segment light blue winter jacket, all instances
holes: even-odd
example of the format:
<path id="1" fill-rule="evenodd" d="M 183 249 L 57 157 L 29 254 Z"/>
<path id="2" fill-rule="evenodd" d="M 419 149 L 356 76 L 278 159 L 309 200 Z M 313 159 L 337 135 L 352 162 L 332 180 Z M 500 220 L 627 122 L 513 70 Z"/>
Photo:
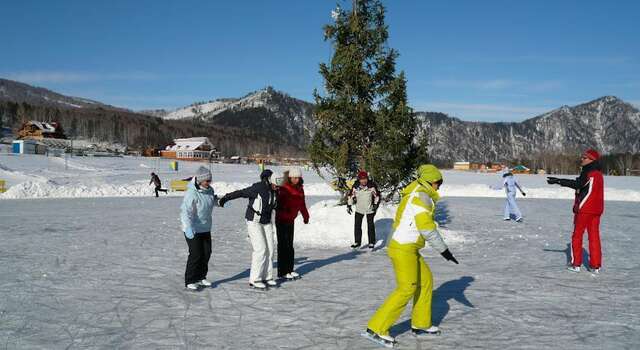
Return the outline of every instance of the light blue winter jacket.
<path id="1" fill-rule="evenodd" d="M 195 234 L 200 233 L 210 232 L 212 227 L 212 212 L 216 202 L 214 192 L 210 186 L 209 189 L 197 188 L 194 179 L 188 185 L 181 207 L 181 213 L 180 217 L 182 225 L 182 229 L 186 237 L 190 239 L 194 237 Z"/>

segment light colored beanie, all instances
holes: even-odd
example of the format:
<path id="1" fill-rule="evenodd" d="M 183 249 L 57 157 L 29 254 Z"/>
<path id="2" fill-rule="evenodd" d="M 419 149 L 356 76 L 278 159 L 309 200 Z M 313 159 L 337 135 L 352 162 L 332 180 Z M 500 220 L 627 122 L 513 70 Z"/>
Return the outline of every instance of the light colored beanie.
<path id="1" fill-rule="evenodd" d="M 196 178 L 196 182 L 200 183 L 200 182 L 209 180 L 210 181 L 212 179 L 212 175 L 209 169 L 203 166 L 200 166 L 197 170 L 195 175 L 194 175 Z"/>
<path id="2" fill-rule="evenodd" d="M 290 169 L 289 167 L 288 176 L 291 177 L 295 177 L 302 178 L 302 173 L 300 168 L 298 167 L 291 167 Z"/>

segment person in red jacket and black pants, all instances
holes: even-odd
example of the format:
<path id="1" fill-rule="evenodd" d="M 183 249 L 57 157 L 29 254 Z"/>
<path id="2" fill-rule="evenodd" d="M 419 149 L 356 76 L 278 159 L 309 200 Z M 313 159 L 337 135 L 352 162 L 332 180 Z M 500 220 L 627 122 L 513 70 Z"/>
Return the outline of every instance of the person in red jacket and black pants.
<path id="1" fill-rule="evenodd" d="M 573 208 L 574 216 L 574 230 L 572 235 L 571 252 L 571 264 L 568 268 L 570 271 L 579 272 L 582 264 L 582 246 L 583 236 L 585 229 L 588 231 L 589 249 L 589 270 L 595 273 L 599 273 L 602 263 L 601 249 L 599 228 L 601 216 L 604 210 L 604 181 L 599 160 L 600 156 L 598 152 L 590 148 L 582 155 L 581 160 L 582 169 L 579 177 L 574 180 L 549 177 L 547 181 L 550 184 L 557 184 L 575 189 L 575 199 Z"/>
<path id="2" fill-rule="evenodd" d="M 278 277 L 290 280 L 299 278 L 299 274 L 294 271 L 294 252 L 293 243 L 295 218 L 301 213 L 305 224 L 309 224 L 309 214 L 306 206 L 302 175 L 300 168 L 291 168 L 286 175 L 284 184 L 278 189 L 278 205 L 276 209 L 277 256 L 278 264 Z"/>

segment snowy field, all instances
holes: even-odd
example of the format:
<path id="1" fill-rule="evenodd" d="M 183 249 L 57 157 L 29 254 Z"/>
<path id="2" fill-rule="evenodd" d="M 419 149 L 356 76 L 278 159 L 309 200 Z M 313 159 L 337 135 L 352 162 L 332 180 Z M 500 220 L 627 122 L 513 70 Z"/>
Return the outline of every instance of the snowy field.
<path id="1" fill-rule="evenodd" d="M 0 151 L 0 179 L 5 180 L 10 188 L 8 192 L 0 195 L 0 199 L 120 197 L 149 196 L 153 191 L 153 186 L 149 184 L 150 171 L 156 172 L 162 180 L 164 186 L 168 186 L 171 180 L 189 177 L 201 163 L 191 162 L 179 162 L 179 171 L 175 172 L 170 169 L 169 160 L 156 158 L 134 157 L 110 158 L 74 157 L 68 159 L 35 155 L 13 155 Z M 504 193 L 500 188 L 501 178 L 496 174 L 486 174 L 452 171 L 444 171 L 445 185 L 441 192 L 443 196 L 504 198 Z M 211 169 L 213 173 L 216 192 L 221 194 L 247 186 L 257 180 L 260 171 L 256 165 L 211 164 Z M 605 196 L 607 200 L 640 202 L 640 177 L 605 177 Z M 528 198 L 573 198 L 573 192 L 559 187 L 546 185 L 546 176 L 532 175 L 522 175 L 517 178 L 527 192 Z M 336 193 L 313 171 L 303 171 L 305 179 L 305 191 L 308 196 L 332 196 Z M 270 167 L 277 172 L 281 172 L 283 167 Z M 181 196 L 181 193 L 171 193 L 175 196 Z"/>
<path id="2" fill-rule="evenodd" d="M 352 252 L 347 248 L 352 239 L 352 219 L 342 207 L 334 207 L 334 192 L 311 172 L 304 172 L 312 223 L 296 223 L 296 267 L 303 278 L 263 293 L 248 290 L 249 247 L 243 215 L 246 203 L 239 199 L 214 210 L 213 251 L 209 269 L 214 288 L 193 292 L 184 291 L 183 278 L 187 249 L 178 219 L 181 192 L 153 199 L 148 174 L 156 169 L 166 185 L 170 179 L 189 176 L 198 164 L 181 162 L 182 170 L 172 174 L 166 161 L 144 158 L 70 158 L 65 169 L 64 159 L 35 156 L 18 157 L 0 154 L 0 179 L 8 180 L 10 188 L 0 202 L 0 349 L 195 349 L 371 349 L 376 347 L 358 335 L 395 284 L 385 249 Z M 602 221 L 603 273 L 596 277 L 585 271 L 576 275 L 565 270 L 572 222 L 571 191 L 548 186 L 540 176 L 518 176 L 529 196 L 519 201 L 526 220 L 522 223 L 502 222 L 503 192 L 492 189 L 500 182 L 497 175 L 445 172 L 444 196 L 437 215 L 444 237 L 461 265 L 452 264 L 427 248 L 424 254 L 434 273 L 434 323 L 443 328 L 443 335 L 432 340 L 416 341 L 409 333 L 409 308 L 392 331 L 403 349 L 458 349 L 462 348 L 505 349 L 637 349 L 640 343 L 640 267 L 638 227 L 640 220 L 640 178 L 608 177 L 606 211 Z M 259 171 L 256 166 L 213 165 L 215 192 L 222 193 L 255 182 Z M 395 207 L 382 207 L 375 220 L 379 240 L 388 236 Z"/>

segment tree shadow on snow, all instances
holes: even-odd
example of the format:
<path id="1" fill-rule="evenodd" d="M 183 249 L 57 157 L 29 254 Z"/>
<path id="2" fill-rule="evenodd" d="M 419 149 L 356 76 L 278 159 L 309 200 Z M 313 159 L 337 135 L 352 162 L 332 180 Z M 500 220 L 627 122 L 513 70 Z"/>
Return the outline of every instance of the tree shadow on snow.
<path id="1" fill-rule="evenodd" d="M 567 246 L 564 250 L 554 249 L 543 249 L 543 251 L 565 253 L 566 257 L 566 264 L 569 265 L 571 264 L 571 258 L 572 254 L 571 249 L 571 244 L 567 242 Z M 587 251 L 584 247 L 582 250 L 584 264 L 585 264 L 586 267 L 589 260 L 589 256 Z"/>
<path id="2" fill-rule="evenodd" d="M 436 206 L 435 219 L 438 223 L 441 226 L 446 227 L 446 225 L 452 222 L 452 217 L 446 201 L 440 201 Z"/>
<path id="3" fill-rule="evenodd" d="M 474 308 L 474 305 L 468 300 L 464 294 L 465 291 L 475 279 L 470 276 L 465 276 L 456 280 L 452 280 L 444 283 L 433 292 L 432 305 L 432 322 L 434 326 L 439 326 L 449 312 L 450 310 L 449 300 L 454 300 L 470 308 Z M 409 331 L 411 327 L 411 319 L 407 319 L 391 328 L 390 332 L 393 336 Z"/>
<path id="4" fill-rule="evenodd" d="M 376 240 L 383 240 L 383 244 L 378 245 L 376 241 L 373 243 L 377 245 L 372 251 L 377 251 L 387 245 L 390 235 L 392 231 L 393 220 L 388 218 L 380 219 L 374 222 L 376 233 Z M 363 232 L 363 236 L 366 236 L 366 232 Z"/>

